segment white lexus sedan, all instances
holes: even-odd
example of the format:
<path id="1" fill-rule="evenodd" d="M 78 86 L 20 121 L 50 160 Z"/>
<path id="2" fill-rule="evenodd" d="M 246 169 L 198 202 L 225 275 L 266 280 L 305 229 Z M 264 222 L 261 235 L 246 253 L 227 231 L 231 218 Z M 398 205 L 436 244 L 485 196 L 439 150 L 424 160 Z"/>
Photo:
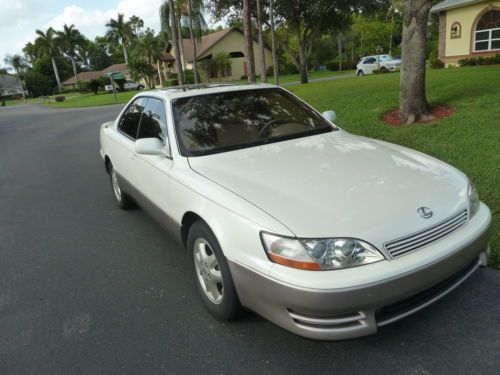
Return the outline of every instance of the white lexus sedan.
<path id="1" fill-rule="evenodd" d="M 447 294 L 488 261 L 491 212 L 480 200 L 472 182 L 460 171 L 427 155 L 396 145 L 350 134 L 333 124 L 335 114 L 331 111 L 321 114 L 286 90 L 272 85 L 198 85 L 150 91 L 136 95 L 114 121 L 102 125 L 100 133 L 101 153 L 116 202 L 123 210 L 137 204 L 146 210 L 186 247 L 199 293 L 208 310 L 218 319 L 233 319 L 239 316 L 245 306 L 293 333 L 314 339 L 329 340 L 347 339 L 372 334 L 380 327 L 416 312 Z"/>

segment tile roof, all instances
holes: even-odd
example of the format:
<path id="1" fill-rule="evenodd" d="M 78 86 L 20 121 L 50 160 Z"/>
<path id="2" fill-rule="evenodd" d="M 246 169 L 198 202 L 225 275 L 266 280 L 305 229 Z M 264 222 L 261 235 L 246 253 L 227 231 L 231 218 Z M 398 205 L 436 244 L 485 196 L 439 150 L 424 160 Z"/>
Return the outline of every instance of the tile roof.
<path id="1" fill-rule="evenodd" d="M 111 73 L 111 72 L 115 73 L 116 72 L 120 72 L 126 75 L 129 73 L 129 69 L 125 63 L 121 63 L 119 64 L 114 64 L 108 67 L 103 70 L 102 71 L 103 74 Z"/>
<path id="2" fill-rule="evenodd" d="M 81 72 L 77 74 L 78 81 L 83 82 L 87 82 L 93 79 L 99 78 L 100 77 L 104 75 L 101 71 L 89 71 L 87 72 Z M 76 84 L 77 80 L 75 76 L 73 76 L 62 82 L 63 85 L 67 85 Z"/>

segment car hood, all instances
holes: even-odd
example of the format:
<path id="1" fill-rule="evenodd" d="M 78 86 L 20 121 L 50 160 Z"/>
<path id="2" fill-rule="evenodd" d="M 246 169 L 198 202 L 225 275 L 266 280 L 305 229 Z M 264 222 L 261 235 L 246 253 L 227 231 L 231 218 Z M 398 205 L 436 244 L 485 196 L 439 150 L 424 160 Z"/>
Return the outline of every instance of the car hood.
<path id="1" fill-rule="evenodd" d="M 385 242 L 422 229 L 439 222 L 466 207 L 467 179 L 464 174 L 440 161 L 415 151 L 391 144 L 353 135 L 341 130 L 329 133 L 206 156 L 189 158 L 191 169 L 237 194 L 263 210 L 285 225 L 298 237 L 325 237 L 342 236 L 360 238 L 379 246 Z M 418 207 L 428 207 L 434 212 L 430 219 L 421 218 L 417 212 Z"/>

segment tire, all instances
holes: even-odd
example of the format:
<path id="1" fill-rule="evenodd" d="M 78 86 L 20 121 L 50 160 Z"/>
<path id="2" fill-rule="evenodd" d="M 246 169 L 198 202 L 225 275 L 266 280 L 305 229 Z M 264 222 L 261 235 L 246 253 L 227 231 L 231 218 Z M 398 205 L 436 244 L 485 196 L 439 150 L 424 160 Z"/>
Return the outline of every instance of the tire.
<path id="1" fill-rule="evenodd" d="M 111 186 L 114 198 L 119 207 L 124 210 L 130 209 L 136 207 L 136 205 L 132 198 L 123 191 L 120 186 L 117 175 L 114 169 L 112 163 L 109 166 L 109 173 Z"/>
<path id="2" fill-rule="evenodd" d="M 193 224 L 189 230 L 187 241 L 187 246 L 192 264 L 194 280 L 198 291 L 204 304 L 210 313 L 216 318 L 220 320 L 234 320 L 242 315 L 243 309 L 240 303 L 232 278 L 228 264 L 226 259 L 215 236 L 208 226 L 202 221 L 198 221 Z"/>
<path id="3" fill-rule="evenodd" d="M 364 72 L 361 70 L 360 69 L 357 73 L 357 76 L 360 77 L 364 76 Z"/>
<path id="4" fill-rule="evenodd" d="M 138 88 L 138 90 L 143 90 L 145 87 L 143 85 L 139 85 Z"/>

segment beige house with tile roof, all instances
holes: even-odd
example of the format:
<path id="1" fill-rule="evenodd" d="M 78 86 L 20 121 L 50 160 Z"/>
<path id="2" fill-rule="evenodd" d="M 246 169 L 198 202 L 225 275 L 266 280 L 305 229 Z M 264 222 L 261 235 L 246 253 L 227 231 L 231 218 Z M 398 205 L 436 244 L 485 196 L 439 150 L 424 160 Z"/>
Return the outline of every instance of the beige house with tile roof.
<path id="1" fill-rule="evenodd" d="M 231 63 L 231 67 L 224 78 L 224 80 L 238 80 L 244 75 L 248 75 L 248 61 L 245 55 L 245 46 L 243 33 L 237 29 L 233 29 L 229 28 L 211 33 L 204 36 L 197 43 L 197 61 L 210 58 L 217 53 L 224 52 L 228 53 Z M 193 48 L 191 39 L 182 39 L 187 69 L 192 69 L 193 55 Z M 175 72 L 175 61 L 176 51 L 170 43 L 166 52 L 165 60 L 171 70 Z M 259 74 L 259 69 L 258 65 L 259 47 L 258 43 L 254 41 L 253 45 L 255 57 L 257 74 Z M 272 65 L 272 54 L 269 48 L 265 48 L 265 57 L 267 66 Z M 201 77 L 204 81 L 209 80 L 209 77 Z"/>
<path id="2" fill-rule="evenodd" d="M 447 65 L 455 65 L 459 60 L 472 57 L 489 56 L 500 54 L 500 0 L 446 0 L 439 3 L 432 8 L 431 12 L 439 14 L 439 59 Z"/>

